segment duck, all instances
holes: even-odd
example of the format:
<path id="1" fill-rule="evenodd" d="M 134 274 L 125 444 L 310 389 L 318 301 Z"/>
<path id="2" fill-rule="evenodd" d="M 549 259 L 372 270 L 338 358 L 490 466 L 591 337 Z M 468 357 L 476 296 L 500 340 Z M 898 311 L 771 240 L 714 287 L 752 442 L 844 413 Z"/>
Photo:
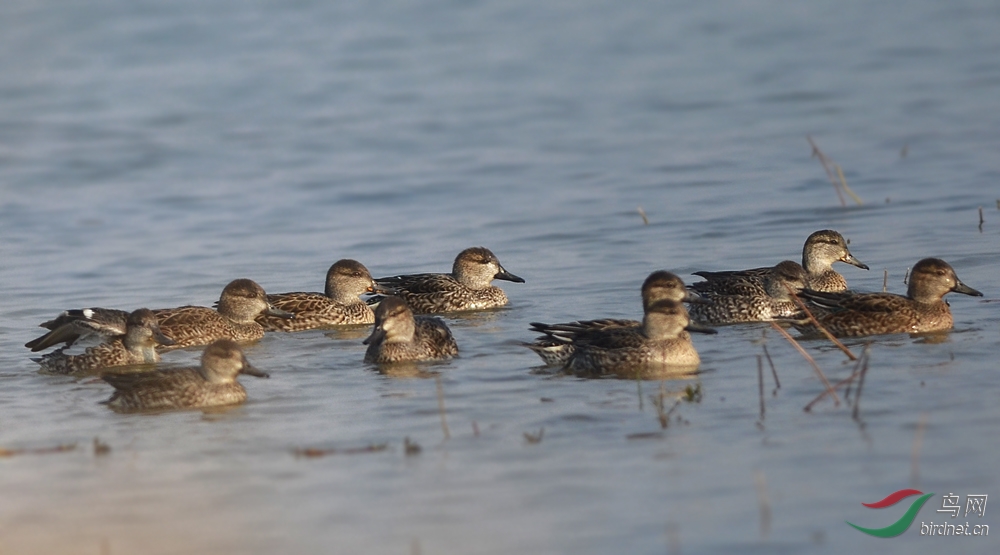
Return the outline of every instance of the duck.
<path id="1" fill-rule="evenodd" d="M 868 266 L 860 261 L 850 252 L 847 241 L 839 232 L 832 230 L 819 230 L 809 235 L 804 244 L 802 254 L 802 266 L 807 276 L 807 287 L 813 290 L 834 292 L 848 289 L 846 279 L 831 267 L 835 262 L 842 262 L 868 271 Z M 745 270 L 712 272 L 704 271 L 694 272 L 693 275 L 704 277 L 706 281 L 697 282 L 690 286 L 698 293 L 747 295 L 750 290 L 757 295 L 767 295 L 764 281 L 771 271 L 772 267 L 765 267 Z"/>
<path id="2" fill-rule="evenodd" d="M 448 359 L 458 355 L 458 346 L 448 326 L 439 318 L 431 316 L 415 316 L 405 300 L 395 296 L 387 296 L 382 299 L 375 311 L 375 322 L 371 335 L 363 341 L 367 348 L 364 359 L 366 363 L 386 364 L 391 363 Z"/>
<path id="3" fill-rule="evenodd" d="M 254 320 L 262 314 L 284 318 L 294 318 L 294 314 L 274 307 L 268 302 L 266 293 L 260 285 L 249 279 L 235 279 L 225 286 L 214 309 L 200 306 L 184 306 L 176 308 L 155 310 L 161 329 L 176 342 L 163 350 L 183 348 L 210 344 L 218 339 L 227 338 L 243 344 L 251 343 L 260 340 L 264 334 L 264 327 Z"/>
<path id="4" fill-rule="evenodd" d="M 494 253 L 485 247 L 472 247 L 462 251 L 456 256 L 451 273 L 433 273 L 402 275 L 375 279 L 377 285 L 404 299 L 414 314 L 430 314 L 491 309 L 507 305 L 509 301 L 503 290 L 490 284 L 495 279 L 524 283 L 524 279 L 509 272 L 502 266 Z M 376 305 L 383 297 L 377 295 L 368 301 Z"/>
<path id="5" fill-rule="evenodd" d="M 691 341 L 689 331 L 705 333 L 717 333 L 711 329 L 693 325 L 683 304 L 667 298 L 653 303 L 646 308 L 641 328 L 623 327 L 596 329 L 585 327 L 575 330 L 569 325 L 546 327 L 541 323 L 536 328 L 544 334 L 542 340 L 572 343 L 575 347 L 563 366 L 567 371 L 588 376 L 616 375 L 622 377 L 651 379 L 695 372 L 700 364 L 700 356 Z"/>
<path id="6" fill-rule="evenodd" d="M 953 326 L 953 317 L 944 296 L 952 292 L 973 296 L 984 296 L 981 292 L 961 283 L 951 265 L 938 258 L 925 258 L 915 264 L 910 273 L 906 296 L 889 293 L 825 292 L 804 289 L 799 293 L 818 322 L 833 335 L 843 337 L 852 337 L 898 333 L 918 334 L 950 330 Z M 800 319 L 791 323 L 806 336 L 816 335 L 818 331 L 809 319 Z"/>
<path id="7" fill-rule="evenodd" d="M 25 346 L 33 352 L 39 352 L 61 343 L 66 347 L 74 345 L 79 339 L 84 338 L 96 337 L 103 340 L 117 336 L 125 335 L 127 331 L 127 323 L 130 313 L 123 310 L 94 307 L 93 308 L 73 309 L 64 311 L 54 319 L 43 322 L 40 326 L 51 331 L 26 343 Z"/>
<path id="8" fill-rule="evenodd" d="M 537 354 L 547 366 L 564 366 L 575 349 L 575 343 L 549 338 L 549 332 L 563 329 L 581 333 L 585 330 L 591 332 L 616 328 L 628 328 L 639 329 L 642 325 L 641 321 L 625 319 L 609 319 L 584 320 L 555 324 L 533 322 L 529 324 L 531 331 L 543 334 L 533 342 L 522 344 Z M 701 297 L 688 290 L 682 280 L 675 274 L 665 270 L 657 270 L 648 275 L 641 287 L 642 306 L 644 311 L 655 302 L 666 299 L 694 303 L 705 302 Z"/>
<path id="9" fill-rule="evenodd" d="M 369 324 L 374 323 L 374 313 L 370 306 L 360 299 L 361 294 L 374 292 L 379 289 L 367 268 L 358 261 L 350 259 L 341 259 L 331 265 L 327 273 L 324 293 L 293 292 L 267 295 L 267 301 L 277 309 L 293 314 L 295 318 L 286 318 L 265 314 L 257 315 L 256 320 L 266 331 L 283 331 L 288 332 L 348 325 Z"/>
<path id="10" fill-rule="evenodd" d="M 791 297 L 804 288 L 807 280 L 807 275 L 803 267 L 794 261 L 783 261 L 770 269 L 763 279 L 763 291 L 759 290 L 756 283 L 742 281 L 734 279 L 727 289 L 730 293 L 705 292 L 702 296 L 705 302 L 691 305 L 689 311 L 691 319 L 703 325 L 713 326 L 742 323 L 764 322 L 801 316 L 803 312 Z"/>
<path id="11" fill-rule="evenodd" d="M 247 360 L 238 343 L 229 339 L 218 339 L 207 346 L 201 356 L 200 366 L 174 369 L 164 369 L 141 373 L 105 375 L 101 378 L 116 389 L 105 403 L 112 409 L 119 412 L 133 412 L 214 407 L 244 403 L 247 398 L 246 390 L 236 379 L 239 373 L 266 378 L 270 375 L 253 367 Z"/>
<path id="12" fill-rule="evenodd" d="M 264 328 L 254 320 L 260 313 L 282 318 L 293 318 L 294 314 L 271 306 L 263 289 L 255 282 L 249 279 L 237 279 L 229 283 L 223 290 L 215 309 L 198 306 L 185 306 L 167 309 L 152 309 L 162 332 L 174 341 L 170 345 L 162 344 L 158 346 L 161 351 L 209 344 L 216 339 L 226 337 L 244 343 L 254 342 L 263 337 Z M 39 326 L 51 330 L 24 345 L 35 352 L 63 343 L 68 347 L 83 337 L 95 336 L 104 339 L 125 334 L 127 330 L 126 323 L 129 313 L 123 310 L 95 307 L 91 308 L 67 310 L 54 319 L 44 322 Z"/>
<path id="13" fill-rule="evenodd" d="M 124 333 L 116 335 L 108 335 L 104 341 L 98 345 L 87 348 L 82 354 L 72 355 L 65 352 L 66 346 L 35 360 L 40 364 L 41 370 L 48 373 L 63 374 L 82 373 L 123 366 L 157 363 L 160 359 L 155 347 L 159 345 L 166 346 L 172 345 L 174 341 L 162 333 L 154 313 L 144 307 L 127 314 Z"/>

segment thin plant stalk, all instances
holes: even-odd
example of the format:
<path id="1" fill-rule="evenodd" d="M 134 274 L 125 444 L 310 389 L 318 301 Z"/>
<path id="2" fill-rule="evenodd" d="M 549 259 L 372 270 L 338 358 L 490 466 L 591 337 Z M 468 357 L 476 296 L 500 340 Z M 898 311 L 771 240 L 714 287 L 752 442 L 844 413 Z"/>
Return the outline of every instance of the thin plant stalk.
<path id="1" fill-rule="evenodd" d="M 801 346 L 796 340 L 776 323 L 772 321 L 771 325 L 788 340 L 811 365 L 829 393 L 834 399 L 835 406 L 839 406 L 840 402 L 840 398 L 833 389 L 830 383 L 827 379 L 824 374 L 815 361 Z"/>
<path id="2" fill-rule="evenodd" d="M 919 419 L 911 455 L 911 484 L 915 489 L 919 483 L 919 461 L 922 445 L 922 441 L 928 418 L 928 412 L 922 412 Z"/>
<path id="3" fill-rule="evenodd" d="M 757 366 L 760 412 L 760 419 L 762 423 L 765 416 L 764 386 L 763 381 L 763 360 L 761 355 L 757 355 Z"/>
<path id="4" fill-rule="evenodd" d="M 842 207 L 846 206 L 846 203 L 839 187 L 830 168 L 830 161 L 814 142 L 811 136 L 807 135 L 807 139 L 812 147 L 812 155 L 818 158 L 835 190 Z"/>
<path id="5" fill-rule="evenodd" d="M 844 189 L 852 198 L 859 206 L 863 204 L 861 200 L 849 187 L 844 177 L 842 169 L 839 164 L 835 164 L 840 182 L 841 185 Z"/>
<path id="6" fill-rule="evenodd" d="M 854 420 L 858 420 L 859 416 L 859 407 L 865 375 L 866 375 L 868 368 L 868 355 L 871 343 L 866 344 L 862 355 L 864 360 L 862 367 L 857 390 L 852 417 Z"/>
<path id="7" fill-rule="evenodd" d="M 785 284 L 785 286 L 794 302 L 801 308 L 813 325 L 843 352 L 853 361 L 858 359 L 847 347 L 834 336 L 823 326 L 819 322 L 791 287 Z"/>
<path id="8" fill-rule="evenodd" d="M 863 360 L 859 359 L 852 371 L 852 373 L 846 378 L 834 384 L 833 388 L 834 390 L 838 389 L 842 386 L 847 385 L 848 387 L 845 396 L 845 403 L 848 402 L 850 394 L 850 387 L 852 384 L 854 379 L 859 376 L 859 371 L 862 361 Z M 828 391 L 823 391 L 804 408 L 805 411 L 810 411 L 813 405 L 828 395 Z"/>
<path id="9" fill-rule="evenodd" d="M 637 208 L 637 210 L 643 221 L 644 225 L 649 225 L 649 221 L 647 216 L 643 208 L 641 206 Z"/>
<path id="10" fill-rule="evenodd" d="M 444 401 L 444 395 L 443 388 L 440 376 L 436 376 L 436 389 L 438 406 L 441 423 L 441 425 L 445 440 L 451 439 L 448 425 L 446 419 L 446 415 Z"/>
<path id="11" fill-rule="evenodd" d="M 766 344 L 762 344 L 763 351 L 766 358 L 769 364 L 775 383 L 775 395 L 778 388 L 779 390 L 781 386 L 776 370 L 776 368 L 766 346 Z"/>

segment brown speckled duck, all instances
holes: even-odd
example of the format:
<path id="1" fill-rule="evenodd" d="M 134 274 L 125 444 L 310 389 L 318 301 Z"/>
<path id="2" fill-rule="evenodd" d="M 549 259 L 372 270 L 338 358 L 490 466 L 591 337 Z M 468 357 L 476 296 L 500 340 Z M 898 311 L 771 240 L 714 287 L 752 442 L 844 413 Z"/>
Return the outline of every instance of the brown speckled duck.
<path id="1" fill-rule="evenodd" d="M 293 318 L 293 314 L 271 306 L 263 289 L 250 279 L 238 279 L 228 283 L 216 304 L 217 310 L 199 306 L 183 306 L 178 308 L 153 310 L 162 332 L 175 341 L 170 346 L 163 345 L 162 351 L 206 344 L 221 338 L 229 338 L 245 344 L 263 338 L 264 328 L 254 320 L 258 315 L 265 314 L 281 318 Z M 51 331 L 25 344 L 34 351 L 39 351 L 60 343 L 70 346 L 81 337 L 91 335 L 110 337 L 126 334 L 126 323 L 129 313 L 121 310 L 101 308 L 67 310 L 54 319 L 40 324 Z"/>
<path id="2" fill-rule="evenodd" d="M 579 335 L 584 331 L 593 332 L 615 328 L 629 328 L 640 329 L 642 325 L 640 321 L 624 319 L 599 319 L 556 324 L 530 323 L 531 330 L 543 334 L 533 342 L 523 344 L 536 353 L 549 366 L 564 366 L 575 349 L 574 343 L 550 337 L 549 332 L 561 330 L 570 330 Z M 682 301 L 695 303 L 703 302 L 701 298 L 687 290 L 682 280 L 671 272 L 661 270 L 651 273 L 644 281 L 641 288 L 642 305 L 644 311 L 655 302 L 662 300 Z"/>
<path id="3" fill-rule="evenodd" d="M 102 376 L 116 390 L 106 404 L 116 411 L 127 412 L 198 408 L 230 405 L 242 403 L 247 399 L 246 390 L 235 379 L 240 373 L 267 378 L 267 374 L 256 369 L 249 363 L 237 343 L 228 339 L 220 339 L 209 345 L 202 354 L 200 367 L 158 370 L 150 372 Z"/>
<path id="4" fill-rule="evenodd" d="M 801 316 L 801 311 L 791 296 L 805 287 L 807 276 L 802 266 L 793 261 L 783 261 L 770 270 L 763 278 L 763 291 L 759 290 L 755 282 L 733 280 L 728 290 L 733 292 L 743 289 L 742 294 L 730 293 L 725 294 L 708 292 L 703 294 L 704 302 L 692 305 L 689 311 L 692 320 L 705 325 L 719 325 L 756 322 L 764 322 Z"/>
<path id="5" fill-rule="evenodd" d="M 155 349 L 156 345 L 168 346 L 174 344 L 173 340 L 163 334 L 152 311 L 144 308 L 133 311 L 126 317 L 124 334 L 110 335 L 103 343 L 86 349 L 82 354 L 70 355 L 65 353 L 65 346 L 36 360 L 44 372 L 63 374 L 91 372 L 112 367 L 156 363 L 160 359 Z"/>
<path id="6" fill-rule="evenodd" d="M 859 336 L 894 333 L 922 333 L 948 330 L 953 327 L 953 319 L 948 304 L 943 298 L 947 293 L 953 292 L 982 297 L 982 293 L 963 284 L 948 263 L 938 258 L 925 258 L 915 264 L 910 274 L 906 296 L 887 293 L 857 293 L 847 292 L 835 293 L 804 290 L 800 293 L 820 323 L 833 334 L 839 336 Z M 806 320 L 794 321 L 794 326 L 808 336 L 819 332 Z"/>
<path id="7" fill-rule="evenodd" d="M 267 295 L 267 299 L 274 308 L 294 314 L 294 318 L 285 318 L 262 314 L 255 318 L 267 331 L 283 331 L 287 332 L 359 324 L 370 324 L 374 322 L 374 313 L 370 307 L 358 297 L 363 294 L 376 291 L 376 285 L 366 267 L 355 260 L 343 259 L 333 264 L 327 272 L 325 290 L 324 294 L 300 292 Z"/>
<path id="8" fill-rule="evenodd" d="M 241 343 L 249 343 L 261 339 L 264 334 L 264 328 L 254 320 L 260 313 L 287 318 L 294 317 L 291 313 L 277 309 L 271 306 L 263 289 L 254 281 L 247 279 L 238 279 L 229 283 L 223 290 L 215 309 L 197 306 L 184 306 L 179 308 L 154 310 L 162 331 L 174 340 L 175 344 L 168 348 L 173 349 L 208 344 L 218 339 L 226 338 Z"/>
<path id="9" fill-rule="evenodd" d="M 474 247 L 463 250 L 456 256 L 451 274 L 437 273 L 405 275 L 375 279 L 378 286 L 390 290 L 405 300 L 412 311 L 417 314 L 427 314 L 490 309 L 507 305 L 508 298 L 502 289 L 491 285 L 494 279 L 523 283 L 523 279 L 506 271 L 491 250 L 481 247 Z M 378 302 L 382 297 L 375 297 L 370 302 Z"/>
<path id="10" fill-rule="evenodd" d="M 409 361 L 434 360 L 451 358 L 458 354 L 458 347 L 447 325 L 439 318 L 428 316 L 415 316 L 402 298 L 390 296 L 382 299 L 375 311 L 375 323 L 372 333 L 363 343 L 368 345 L 364 361 L 371 363 L 391 363 Z"/>
<path id="11" fill-rule="evenodd" d="M 841 291 L 847 289 L 846 280 L 831 267 L 834 262 L 843 262 L 867 270 L 868 266 L 858 260 L 850 253 L 847 242 L 839 232 L 831 230 L 821 230 L 813 233 L 807 238 L 802 250 L 802 265 L 807 275 L 807 286 L 811 289 L 821 291 Z M 756 268 L 748 270 L 711 272 L 703 271 L 693 273 L 707 280 L 692 284 L 691 288 L 700 293 L 731 294 L 746 295 L 749 287 L 753 287 L 757 294 L 766 294 L 764 280 L 772 268 Z"/>
<path id="12" fill-rule="evenodd" d="M 569 324 L 546 329 L 542 323 L 536 328 L 546 334 L 546 341 L 559 341 L 573 343 L 574 349 L 564 366 L 568 371 L 587 375 L 603 375 L 608 374 L 632 378 L 637 377 L 649 379 L 694 372 L 701 360 L 686 330 L 711 333 L 716 331 L 691 325 L 687 312 L 682 303 L 666 299 L 655 302 L 646 308 L 641 328 L 621 327 L 595 330 L 587 328 L 573 330 Z"/>

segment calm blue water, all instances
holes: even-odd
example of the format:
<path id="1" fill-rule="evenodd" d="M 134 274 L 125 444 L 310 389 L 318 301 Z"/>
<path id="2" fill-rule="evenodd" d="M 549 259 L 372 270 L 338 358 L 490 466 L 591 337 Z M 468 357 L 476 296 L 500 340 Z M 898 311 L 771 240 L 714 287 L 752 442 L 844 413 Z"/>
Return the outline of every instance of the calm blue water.
<path id="1" fill-rule="evenodd" d="M 75 451 L 0 457 L 0 553 L 686 553 L 995 552 L 995 538 L 921 538 L 919 521 L 942 523 L 941 493 L 999 495 L 997 258 L 1000 214 L 1000 6 L 990 1 L 832 2 L 397 2 L 36 2 L 9 0 L 0 5 L 0 345 L 0 448 L 31 450 L 76 443 Z M 110 391 L 101 381 L 40 375 L 22 344 L 38 334 L 37 324 L 68 307 L 210 305 L 230 279 L 249 276 L 270 291 L 321 290 L 325 270 L 338 258 L 357 258 L 376 275 L 447 270 L 458 250 L 486 245 L 526 284 L 501 283 L 513 301 L 508 309 L 450 319 L 462 357 L 427 369 L 440 375 L 450 439 L 444 440 L 434 380 L 383 374 L 361 363 L 367 329 L 268 336 L 247 353 L 272 379 L 244 379 L 251 401 L 227 412 L 122 416 L 102 406 Z M 765 327 L 733 327 L 695 341 L 704 359 L 700 378 L 663 384 L 670 392 L 698 384 L 704 399 L 678 405 L 670 427 L 662 431 L 650 400 L 660 384 L 562 377 L 539 369 L 536 356 L 517 343 L 531 339 L 527 322 L 640 315 L 638 287 L 650 271 L 748 268 L 798 258 L 806 235 L 824 227 L 840 230 L 871 271 L 840 267 L 853 288 L 872 290 L 904 291 L 903 275 L 920 257 L 941 256 L 986 299 L 952 298 L 957 328 L 941 343 L 895 335 L 875 339 L 858 424 L 844 406 L 801 410 L 822 389 L 808 364 L 773 331 L 765 335 L 783 387 L 767 384 L 767 414 L 759 427 L 756 361 Z M 843 523 L 883 527 L 902 515 L 902 505 L 879 512 L 860 506 L 908 486 L 935 493 L 907 534 L 887 541 L 866 537 Z M 842 207 L 806 140 L 808 134 L 832 157 L 864 204 Z M 844 378 L 852 366 L 821 341 L 805 345 L 831 378 Z M 352 449 L 386 443 L 384 451 L 301 459 L 296 448 Z M 995 505 L 981 518 L 955 519 L 1000 528 Z M 194 363 L 195 350 L 168 353 L 165 363 Z M 404 455 L 404 437 L 422 445 L 419 456 Z M 94 436 L 112 448 L 104 457 L 92 453 Z M 545 429 L 541 443 L 529 444 L 523 435 Z"/>

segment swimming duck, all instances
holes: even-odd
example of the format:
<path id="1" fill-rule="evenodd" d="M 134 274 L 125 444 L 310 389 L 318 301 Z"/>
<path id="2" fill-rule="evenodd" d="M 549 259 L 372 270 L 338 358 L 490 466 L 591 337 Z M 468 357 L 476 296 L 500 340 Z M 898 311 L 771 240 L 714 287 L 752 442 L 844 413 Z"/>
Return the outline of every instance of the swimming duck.
<path id="1" fill-rule="evenodd" d="M 846 280 L 831 267 L 834 262 L 843 262 L 866 270 L 870 268 L 850 254 L 847 242 L 839 232 L 832 230 L 821 230 L 813 233 L 807 238 L 802 250 L 802 265 L 807 275 L 807 286 L 811 289 L 821 291 L 841 291 L 847 289 Z M 753 288 L 755 294 L 766 294 L 764 279 L 771 273 L 771 268 L 755 268 L 747 270 L 714 272 L 700 271 L 693 274 L 706 278 L 706 281 L 693 283 L 690 288 L 700 293 L 748 295 L 748 288 Z"/>
<path id="2" fill-rule="evenodd" d="M 523 279 L 505 270 L 495 255 L 488 248 L 474 247 L 463 250 L 456 256 L 451 274 L 435 273 L 404 275 L 375 279 L 378 286 L 390 290 L 403 299 L 415 314 L 427 314 L 488 309 L 508 305 L 508 298 L 502 289 L 491 285 L 494 279 L 523 283 Z M 368 301 L 375 303 L 382 299 L 376 297 Z"/>
<path id="3" fill-rule="evenodd" d="M 846 292 L 834 293 L 803 290 L 800 294 L 821 325 L 835 336 L 859 336 L 894 333 L 921 333 L 947 330 L 953 328 L 953 318 L 948 304 L 943 298 L 946 294 L 953 292 L 974 296 L 984 295 L 961 282 L 951 266 L 945 261 L 935 258 L 925 258 L 915 264 L 910 274 L 906 296 L 887 293 L 858 293 Z M 795 327 L 808 336 L 818 332 L 809 320 L 794 321 Z"/>
<path id="4" fill-rule="evenodd" d="M 597 319 L 558 324 L 530 323 L 531 331 L 544 334 L 532 343 L 523 344 L 540 356 L 547 366 L 564 366 L 575 349 L 575 343 L 548 338 L 548 332 L 563 329 L 579 334 L 585 330 L 589 332 L 617 328 L 641 328 L 643 322 L 627 319 Z M 675 301 L 704 302 L 700 297 L 687 290 L 682 280 L 673 273 L 663 270 L 659 270 L 650 274 L 644 281 L 641 288 L 642 305 L 644 311 L 655 302 L 666 299 Z"/>
<path id="5" fill-rule="evenodd" d="M 364 361 L 370 363 L 390 363 L 410 361 L 445 359 L 458 355 L 457 344 L 448 327 L 441 319 L 429 316 L 414 316 L 404 300 L 399 297 L 389 296 L 382 299 L 375 311 L 375 324 L 371 335 L 362 342 L 368 346 Z"/>
<path id="6" fill-rule="evenodd" d="M 262 314 L 255 319 L 268 331 L 296 331 L 356 324 L 370 324 L 374 322 L 374 312 L 359 296 L 376 290 L 377 286 L 367 268 L 356 260 L 342 259 L 333 264 L 327 272 L 325 290 L 324 294 L 316 293 L 297 292 L 267 295 L 268 302 L 275 308 L 294 314 L 294 318 L 285 318 Z"/>
<path id="7" fill-rule="evenodd" d="M 141 308 L 127 315 L 124 334 L 108 336 L 103 343 L 86 349 L 82 354 L 74 355 L 65 354 L 65 346 L 36 360 L 41 366 L 42 370 L 51 373 L 66 374 L 82 372 L 90 372 L 106 368 L 131 365 L 155 363 L 159 361 L 159 356 L 154 347 L 158 345 L 168 346 L 174 344 L 173 340 L 162 333 L 154 315 L 149 309 Z"/>
<path id="8" fill-rule="evenodd" d="M 574 330 L 571 323 L 547 327 L 541 323 L 535 328 L 545 334 L 543 341 L 558 341 L 572 343 L 574 348 L 564 366 L 569 371 L 589 375 L 615 374 L 620 376 L 651 378 L 694 372 L 700 363 L 700 358 L 686 330 L 707 333 L 716 333 L 712 330 L 691 325 L 686 309 L 681 303 L 667 299 L 653 302 L 646 310 L 641 328 L 625 327 L 597 329 L 586 327 Z"/>
<path id="9" fill-rule="evenodd" d="M 247 399 L 246 389 L 235 379 L 239 373 L 268 378 L 268 374 L 253 367 L 248 361 L 237 343 L 228 339 L 219 339 L 210 344 L 203 352 L 200 367 L 194 368 L 166 369 L 140 373 L 113 375 L 106 375 L 102 378 L 114 387 L 115 391 L 105 403 L 114 410 L 124 412 L 211 407 L 243 403 Z"/>
<path id="10" fill-rule="evenodd" d="M 704 302 L 692 305 L 689 311 L 692 320 L 705 325 L 720 325 L 740 323 L 761 322 L 801 316 L 801 310 L 791 296 L 805 287 L 807 276 L 802 266 L 793 261 L 783 261 L 771 269 L 763 280 L 763 292 L 758 290 L 756 283 L 741 283 L 734 278 L 727 290 L 732 291 L 742 291 L 742 294 L 730 293 L 726 294 L 707 292 L 703 294 Z"/>
<path id="11" fill-rule="evenodd" d="M 247 279 L 238 279 L 229 283 L 223 290 L 215 309 L 198 306 L 183 306 L 178 308 L 153 310 L 159 321 L 161 330 L 176 342 L 168 349 L 173 349 L 208 344 L 218 339 L 226 338 L 242 343 L 249 343 L 262 339 L 265 329 L 254 319 L 259 315 L 264 314 L 285 318 L 293 318 L 293 314 L 271 306 L 263 289 L 254 281 Z"/>

